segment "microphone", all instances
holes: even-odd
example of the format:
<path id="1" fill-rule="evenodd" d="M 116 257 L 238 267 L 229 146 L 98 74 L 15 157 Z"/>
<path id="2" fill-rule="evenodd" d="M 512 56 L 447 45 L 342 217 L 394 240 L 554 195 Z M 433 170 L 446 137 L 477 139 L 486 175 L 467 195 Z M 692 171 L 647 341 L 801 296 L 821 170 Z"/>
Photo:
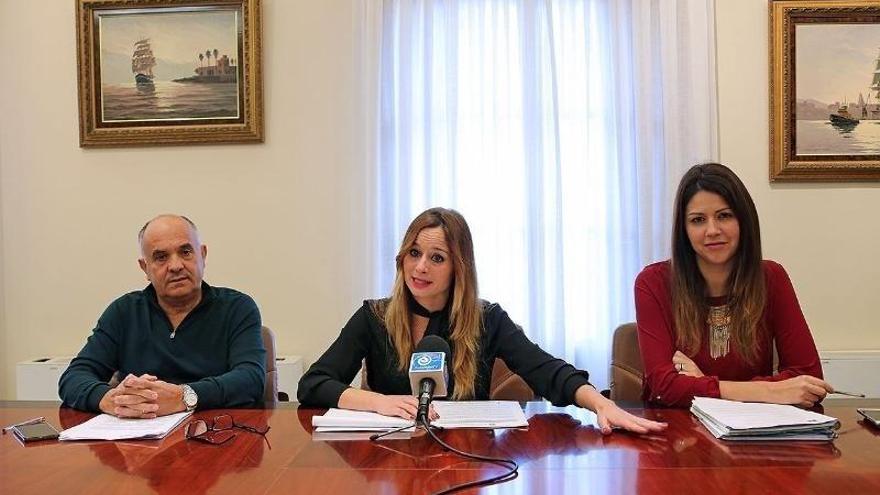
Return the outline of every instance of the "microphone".
<path id="1" fill-rule="evenodd" d="M 412 355 L 409 371 L 410 380 L 413 394 L 418 396 L 419 402 L 416 423 L 420 422 L 432 439 L 449 451 L 466 458 L 494 464 L 507 468 L 507 472 L 484 480 L 469 482 L 453 486 L 438 493 L 451 493 L 467 488 L 488 485 L 513 479 L 517 477 L 518 465 L 514 460 L 474 454 L 461 451 L 446 443 L 436 435 L 431 427 L 428 412 L 429 406 L 432 396 L 441 397 L 447 396 L 447 360 L 451 354 L 449 344 L 439 336 L 430 335 L 425 337 L 420 341 Z M 381 435 L 374 435 L 371 440 L 377 439 Z"/>
<path id="2" fill-rule="evenodd" d="M 412 393 L 419 398 L 417 418 L 429 423 L 428 408 L 432 397 L 445 397 L 447 393 L 448 372 L 446 362 L 450 354 L 450 348 L 446 341 L 437 336 L 431 335 L 424 337 L 417 346 L 412 356 L 409 371 Z"/>

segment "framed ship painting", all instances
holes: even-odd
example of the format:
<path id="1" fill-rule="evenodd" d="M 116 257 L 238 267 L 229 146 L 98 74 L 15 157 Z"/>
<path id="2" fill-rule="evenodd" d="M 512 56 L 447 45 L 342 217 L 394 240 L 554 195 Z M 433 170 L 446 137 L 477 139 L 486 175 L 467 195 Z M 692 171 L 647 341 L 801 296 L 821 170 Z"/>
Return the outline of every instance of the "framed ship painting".
<path id="1" fill-rule="evenodd" d="M 80 113 L 80 147 L 263 142 L 263 116 L 261 58 L 260 0 L 77 0 L 79 109 Z"/>
<path id="2" fill-rule="evenodd" d="M 827 0 L 817 1 L 770 0 L 770 181 L 880 181 L 880 0 Z"/>

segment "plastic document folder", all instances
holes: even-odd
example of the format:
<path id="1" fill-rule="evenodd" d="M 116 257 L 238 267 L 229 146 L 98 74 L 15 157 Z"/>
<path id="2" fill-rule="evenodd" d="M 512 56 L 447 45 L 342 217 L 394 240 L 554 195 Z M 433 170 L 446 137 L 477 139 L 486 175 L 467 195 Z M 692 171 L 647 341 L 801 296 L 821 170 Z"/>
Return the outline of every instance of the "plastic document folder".
<path id="1" fill-rule="evenodd" d="M 182 412 L 152 419 L 124 419 L 105 414 L 99 415 L 81 424 L 65 430 L 60 435 L 59 440 L 112 440 L 135 439 L 160 439 L 166 436 L 189 417 L 191 416 L 192 412 Z"/>
<path id="2" fill-rule="evenodd" d="M 840 425 L 839 421 L 832 417 L 788 405 L 741 402 L 712 398 L 696 397 L 692 404 L 691 411 L 715 438 L 734 441 L 779 441 L 788 440 L 811 441 L 830 441 L 837 437 L 836 431 Z"/>
<path id="3" fill-rule="evenodd" d="M 528 427 L 528 422 L 519 403 L 514 401 L 434 401 L 433 406 L 440 417 L 432 425 L 441 428 L 507 428 Z M 312 423 L 316 432 L 369 431 L 381 431 L 413 425 L 413 421 L 401 418 L 385 416 L 371 412 L 334 409 L 329 410 L 324 415 L 312 417 Z"/>

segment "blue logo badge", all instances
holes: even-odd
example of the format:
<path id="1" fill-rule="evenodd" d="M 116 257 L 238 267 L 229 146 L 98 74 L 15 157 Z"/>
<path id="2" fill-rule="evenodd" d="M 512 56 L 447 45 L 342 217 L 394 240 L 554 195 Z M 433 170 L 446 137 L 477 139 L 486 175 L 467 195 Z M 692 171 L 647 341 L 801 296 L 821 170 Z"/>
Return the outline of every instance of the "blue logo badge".
<path id="1" fill-rule="evenodd" d="M 440 352 L 424 352 L 422 353 L 415 353 L 412 357 L 410 369 L 411 372 L 426 372 L 439 371 L 443 369 L 443 365 L 444 353 Z"/>

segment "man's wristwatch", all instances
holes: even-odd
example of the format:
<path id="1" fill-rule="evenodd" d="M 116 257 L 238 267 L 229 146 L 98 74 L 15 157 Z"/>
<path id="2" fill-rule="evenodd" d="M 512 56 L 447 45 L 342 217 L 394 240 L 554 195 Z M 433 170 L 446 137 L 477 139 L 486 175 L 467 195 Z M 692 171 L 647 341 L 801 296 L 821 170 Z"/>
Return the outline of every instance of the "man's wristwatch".
<path id="1" fill-rule="evenodd" d="M 189 385 L 183 384 L 181 386 L 183 394 L 182 399 L 187 411 L 192 411 L 196 408 L 198 401 L 198 397 L 196 393 Z"/>

